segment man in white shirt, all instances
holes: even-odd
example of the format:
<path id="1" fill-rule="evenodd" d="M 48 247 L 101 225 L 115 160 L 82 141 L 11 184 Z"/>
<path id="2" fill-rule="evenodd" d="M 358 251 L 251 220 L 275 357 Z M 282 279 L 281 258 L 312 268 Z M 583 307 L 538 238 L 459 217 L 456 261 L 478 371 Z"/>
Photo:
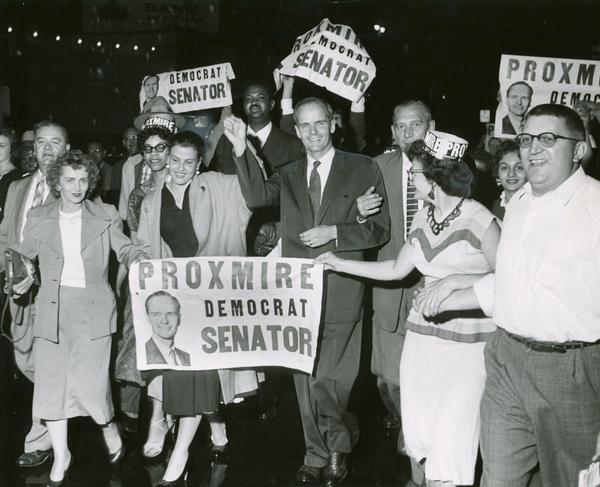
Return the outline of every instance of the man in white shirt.
<path id="1" fill-rule="evenodd" d="M 39 167 L 32 175 L 16 181 L 9 187 L 6 201 L 4 217 L 0 225 L 0 254 L 4 254 L 5 249 L 17 246 L 22 240 L 28 213 L 31 208 L 39 206 L 53 198 L 46 182 L 47 167 L 69 150 L 68 134 L 65 128 L 53 121 L 43 121 L 34 126 L 34 151 Z M 14 344 L 16 365 L 25 376 L 33 382 L 34 378 L 33 344 L 33 322 L 36 312 L 30 295 L 11 302 L 11 314 L 13 318 L 11 328 Z M 17 465 L 21 467 L 34 467 L 42 464 L 52 456 L 50 439 L 46 428 L 38 418 L 32 418 L 32 427 L 25 439 L 24 452 L 17 460 Z M 4 259 L 0 259 L 0 272 L 4 271 L 5 264 Z"/>
<path id="2" fill-rule="evenodd" d="M 527 485 L 532 471 L 539 462 L 542 485 L 577 486 L 578 471 L 587 467 L 596 455 L 600 429 L 600 184 L 584 173 L 579 163 L 586 151 L 585 131 L 581 120 L 573 110 L 564 106 L 547 104 L 534 107 L 525 119 L 522 133 L 517 136 L 520 146 L 520 154 L 529 183 L 516 193 L 508 204 L 496 261 L 496 273 L 485 277 L 470 288 L 456 292 L 443 302 L 440 311 L 479 306 L 493 317 L 500 330 L 486 345 L 486 368 L 488 376 L 481 406 L 482 425 L 481 446 L 484 473 L 481 485 L 488 487 L 518 487 Z"/>

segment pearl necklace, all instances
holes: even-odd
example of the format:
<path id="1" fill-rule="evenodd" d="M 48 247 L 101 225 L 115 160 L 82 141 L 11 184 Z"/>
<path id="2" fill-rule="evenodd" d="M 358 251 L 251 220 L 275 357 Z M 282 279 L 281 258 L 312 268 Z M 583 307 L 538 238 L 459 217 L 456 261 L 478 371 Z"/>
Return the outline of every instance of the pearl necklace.
<path id="1" fill-rule="evenodd" d="M 461 213 L 460 209 L 463 202 L 465 198 L 461 198 L 457 205 L 447 217 L 443 221 L 439 223 L 435 220 L 434 212 L 435 206 L 431 205 L 428 210 L 427 219 L 429 225 L 434 235 L 438 235 L 446 228 L 450 225 L 450 222 L 457 218 Z"/>

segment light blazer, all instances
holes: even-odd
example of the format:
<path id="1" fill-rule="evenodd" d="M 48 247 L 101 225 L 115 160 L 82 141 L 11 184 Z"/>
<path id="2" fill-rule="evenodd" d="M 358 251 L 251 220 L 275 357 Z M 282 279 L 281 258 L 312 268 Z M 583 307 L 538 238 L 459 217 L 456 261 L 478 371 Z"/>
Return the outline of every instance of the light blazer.
<path id="1" fill-rule="evenodd" d="M 246 256 L 245 232 L 251 213 L 246 204 L 236 176 L 212 172 L 207 172 L 193 178 L 189 190 L 189 204 L 195 232 L 199 242 L 197 256 Z M 140 223 L 136 237 L 136 243 L 149 255 L 156 259 L 173 257 L 171 251 L 161 237 L 160 232 L 161 199 L 162 187 L 147 195 L 143 200 L 140 215 Z"/>
<path id="2" fill-rule="evenodd" d="M 194 229 L 199 243 L 197 256 L 246 256 L 246 244 L 245 233 L 251 213 L 244 199 L 236 176 L 223 174 L 210 171 L 194 177 L 189 190 L 189 202 Z M 142 204 L 140 216 L 140 223 L 136 237 L 136 243 L 152 258 L 172 258 L 172 252 L 163 240 L 160 233 L 161 195 L 162 189 L 157 189 L 145 197 Z M 264 380 L 264 375 L 251 370 L 218 369 L 224 403 L 230 403 L 237 397 L 242 397 L 258 389 L 258 382 Z"/>
<path id="3" fill-rule="evenodd" d="M 404 209 L 403 173 L 404 172 L 402 151 L 398 150 L 393 152 L 379 155 L 374 159 L 381 171 L 386 190 L 391 222 L 390 229 L 390 240 L 378 250 L 377 261 L 394 260 L 405 243 L 404 224 L 405 226 Z M 412 286 L 418 284 L 418 279 L 412 274 L 402 281 L 378 282 L 373 285 L 373 308 L 380 314 L 383 319 L 377 321 L 386 331 L 395 332 L 406 320 L 412 304 Z"/>
<path id="4" fill-rule="evenodd" d="M 327 251 L 333 251 L 346 259 L 363 260 L 365 250 L 383 245 L 389 238 L 389 213 L 383 180 L 380 170 L 371 158 L 336 150 L 332 165 L 323 193 L 320 208 L 315 221 L 312 214 L 307 185 L 307 161 L 306 157 L 282 167 L 265 182 L 257 162 L 251 151 L 247 150 L 242 156 L 235 159 L 241 187 L 250 208 L 280 204 L 282 243 L 282 253 L 283 257 L 314 258 Z M 325 322 L 342 323 L 357 321 L 362 316 L 364 285 L 360 278 L 333 272 L 325 274 L 326 288 L 324 300 Z M 338 239 L 316 249 L 305 246 L 299 239 L 299 234 L 317 225 L 336 225 Z M 378 193 L 384 197 L 380 212 L 361 224 L 357 223 L 358 210 L 355 200 L 373 185 Z"/>
<path id="5" fill-rule="evenodd" d="M 133 260 L 144 255 L 122 232 L 122 223 L 115 208 L 111 205 L 85 200 L 82 206 L 81 254 L 83 260 L 87 291 L 90 298 L 87 307 L 91 328 L 90 333 L 92 339 L 110 335 L 116 331 L 116 309 L 114 296 L 108 281 L 108 267 L 110 248 L 114 250 L 119 261 L 129 265 Z M 41 277 L 41 285 L 36 300 L 36 318 L 34 324 L 34 335 L 54 342 L 58 342 L 59 289 L 64 257 L 59 222 L 59 202 L 55 200 L 30 211 L 25 228 L 23 242 L 15 246 L 17 250 L 31 258 L 38 258 Z"/>
<path id="6" fill-rule="evenodd" d="M 145 343 L 146 357 L 147 364 L 168 364 L 165 358 L 156 344 L 152 337 Z M 182 366 L 190 366 L 191 362 L 189 353 L 177 348 L 173 347 L 178 363 Z"/>

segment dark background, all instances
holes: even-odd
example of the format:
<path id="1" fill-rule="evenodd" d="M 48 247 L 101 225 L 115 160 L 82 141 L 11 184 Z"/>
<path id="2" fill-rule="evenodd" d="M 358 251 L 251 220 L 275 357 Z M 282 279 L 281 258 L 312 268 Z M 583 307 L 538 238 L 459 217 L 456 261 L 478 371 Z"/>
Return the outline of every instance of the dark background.
<path id="1" fill-rule="evenodd" d="M 142 31 L 118 32 L 92 32 L 84 20 L 84 10 L 92 5 L 108 8 L 127 5 L 125 0 L 0 0 L 0 83 L 10 88 L 11 115 L 4 120 L 20 131 L 30 128 L 36 121 L 51 118 L 68 127 L 75 146 L 98 138 L 119 150 L 120 134 L 137 112 L 139 84 L 144 75 L 230 61 L 237 76 L 233 83 L 234 97 L 238 98 L 244 81 L 256 77 L 272 80 L 272 70 L 290 51 L 295 37 L 311 28 L 324 18 L 353 27 L 377 66 L 377 75 L 368 92 L 367 117 L 369 137 L 378 135 L 388 139 L 392 107 L 404 97 L 421 97 L 433 107 L 438 129 L 454 132 L 474 142 L 484 130 L 479 120 L 479 109 L 495 110 L 499 59 L 502 53 L 600 60 L 600 2 L 595 0 L 559 2 L 536 0 L 475 1 L 469 0 L 257 0 L 177 0 L 165 15 L 174 21 L 158 28 L 150 23 Z M 208 5 L 217 12 L 212 34 L 198 26 L 198 9 L 205 10 Z M 295 100 L 310 92 L 313 88 L 300 81 L 295 91 Z M 386 32 L 379 36 L 373 28 L 375 23 L 385 26 Z M 338 98 L 334 103 L 347 109 L 350 102 Z M 83 44 L 75 43 L 80 36 Z M 118 41 L 121 49 L 113 48 Z"/>

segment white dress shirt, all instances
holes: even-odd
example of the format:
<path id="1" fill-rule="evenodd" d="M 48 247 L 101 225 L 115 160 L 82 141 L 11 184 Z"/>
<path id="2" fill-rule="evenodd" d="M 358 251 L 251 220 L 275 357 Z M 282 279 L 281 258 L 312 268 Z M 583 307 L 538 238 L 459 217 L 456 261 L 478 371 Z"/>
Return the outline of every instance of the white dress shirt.
<path id="1" fill-rule="evenodd" d="M 335 150 L 332 146 L 329 151 L 328 151 L 318 160 L 320 164 L 317 169 L 320 178 L 321 186 L 321 200 L 323 195 L 323 194 L 331 168 L 332 162 L 335 154 Z M 307 180 L 307 187 L 310 186 L 310 175 L 313 169 L 316 160 L 307 154 L 307 172 L 306 176 Z"/>
<path id="2" fill-rule="evenodd" d="M 69 287 L 86 288 L 84 265 L 81 255 L 81 228 L 82 224 L 81 209 L 76 212 L 71 213 L 59 212 L 59 222 L 64 260 L 60 281 L 60 285 Z"/>
<path id="3" fill-rule="evenodd" d="M 32 175 L 32 182 L 29 189 L 25 202 L 22 225 L 21 226 L 19 236 L 20 234 L 19 240 L 22 241 L 23 239 L 23 231 L 25 227 L 27 220 L 28 213 L 32 206 L 36 188 L 39 181 L 45 178 L 39 169 Z M 43 201 L 45 202 L 50 192 L 50 188 L 46 182 L 43 189 Z"/>
<path id="4" fill-rule="evenodd" d="M 255 136 L 260 140 L 261 150 L 264 146 L 269 136 L 273 127 L 272 122 L 267 123 L 263 128 L 256 132 L 248 125 L 247 131 L 247 135 Z"/>
<path id="5" fill-rule="evenodd" d="M 533 196 L 529 183 L 512 197 L 507 207 L 497 257 L 495 278 L 487 277 L 475 285 L 475 291 L 484 311 L 491 313 L 497 325 L 509 332 L 536 340 L 556 342 L 575 341 L 595 342 L 600 338 L 600 183 L 589 177 L 580 168 L 556 189 L 538 197 Z"/>

